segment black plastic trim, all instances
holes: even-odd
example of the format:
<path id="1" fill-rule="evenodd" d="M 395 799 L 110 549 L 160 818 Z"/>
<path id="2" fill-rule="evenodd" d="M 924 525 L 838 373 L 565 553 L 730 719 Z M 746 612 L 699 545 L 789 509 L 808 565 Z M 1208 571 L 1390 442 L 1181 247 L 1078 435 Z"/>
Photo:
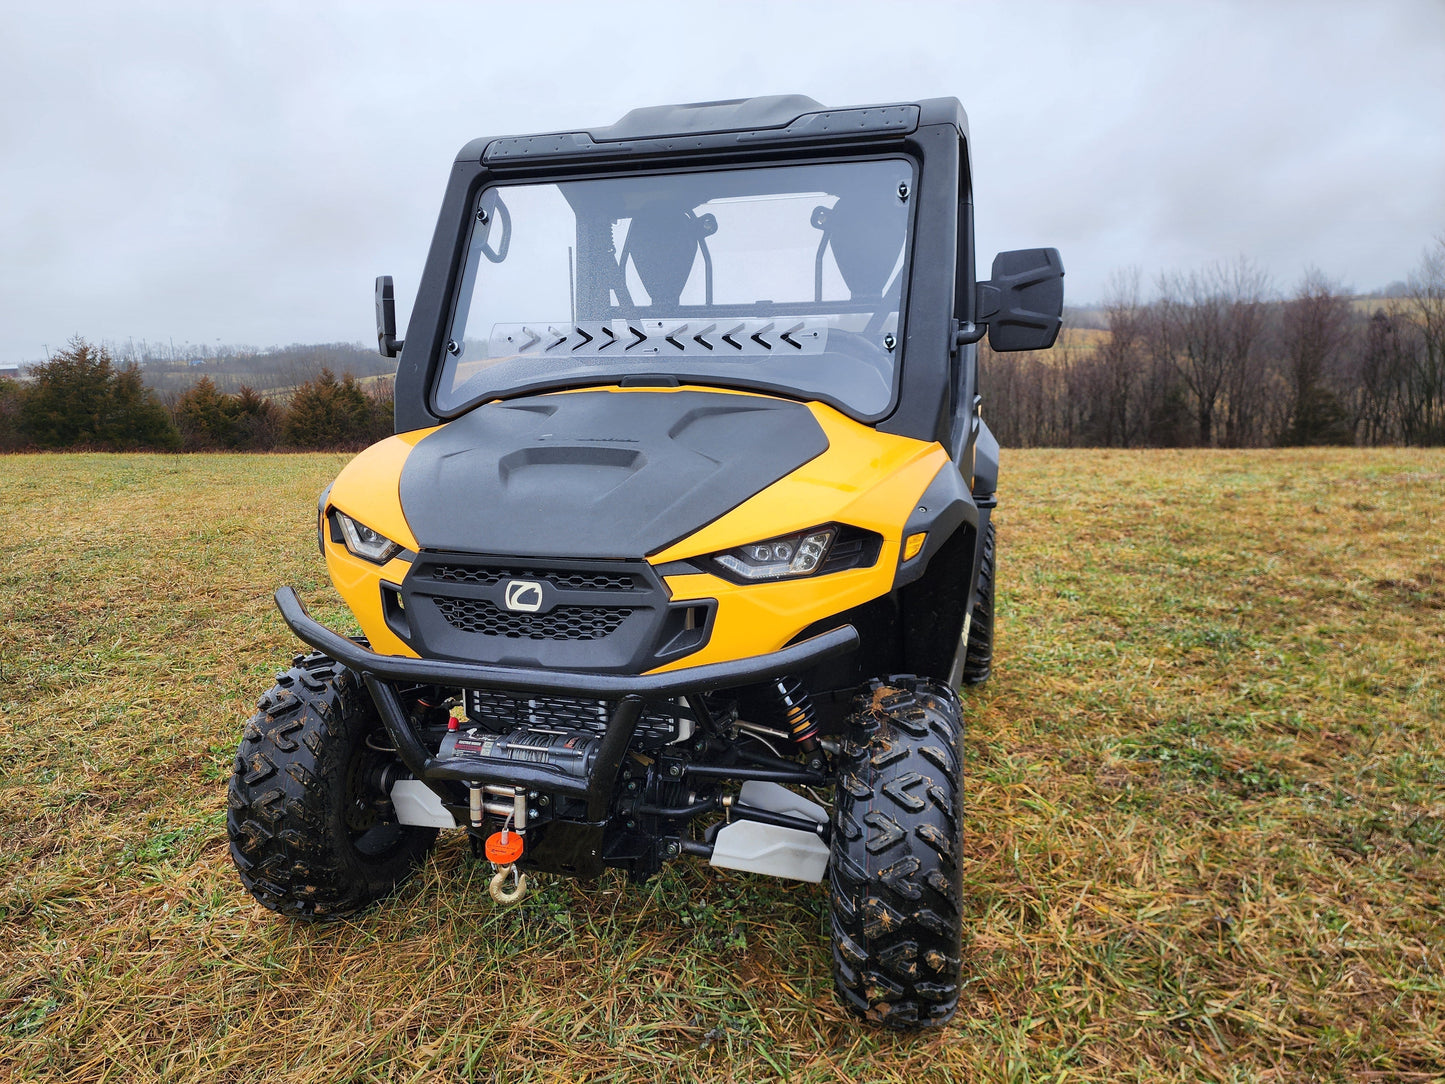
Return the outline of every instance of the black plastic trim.
<path id="1" fill-rule="evenodd" d="M 837 142 L 841 140 L 908 135 L 917 129 L 920 112 L 918 105 L 904 104 L 806 112 L 784 125 L 773 124 L 740 130 L 699 131 L 688 134 L 653 134 L 644 128 L 624 129 L 621 124 L 606 129 L 491 139 L 480 155 L 480 161 L 492 167 L 519 160 L 569 160 L 734 150 L 740 145 L 756 142 L 780 143 Z"/>
<path id="2" fill-rule="evenodd" d="M 508 665 L 621 673 L 643 672 L 704 645 L 705 638 L 674 645 L 688 608 L 705 605 L 704 600 L 689 600 L 671 604 L 666 586 L 644 560 L 512 559 L 504 556 L 427 550 L 415 561 L 402 586 L 412 636 L 406 641 L 421 657 L 466 662 L 496 662 Z M 590 632 L 585 637 L 545 631 L 549 617 L 570 613 L 613 618 L 607 632 Z M 459 604 L 485 616 L 493 624 L 522 626 L 510 634 L 456 626 L 444 611 Z M 537 584 L 540 606 L 535 612 L 511 612 L 505 601 L 508 584 L 520 581 Z M 601 576 L 610 586 L 564 586 L 573 577 Z M 706 614 L 701 636 L 711 635 L 711 613 Z"/>
<path id="3" fill-rule="evenodd" d="M 330 493 L 334 485 L 334 480 L 320 492 L 317 503 L 317 536 L 318 548 L 323 559 L 326 553 L 322 526 L 323 520 L 328 521 L 328 529 L 332 526 L 329 522 L 327 504 Z"/>
<path id="4" fill-rule="evenodd" d="M 654 570 L 659 577 L 663 578 L 677 576 L 700 574 L 711 571 L 701 567 L 693 561 L 685 560 L 676 560 L 653 566 Z"/>
<path id="5" fill-rule="evenodd" d="M 923 494 L 905 524 L 901 538 L 903 542 L 916 533 L 927 532 L 922 549 L 911 559 L 900 563 L 894 582 L 895 589 L 914 582 L 923 575 L 932 559 L 962 524 L 978 525 L 978 511 L 968 485 L 955 464 L 950 461 L 943 465 Z"/>
<path id="6" fill-rule="evenodd" d="M 392 633 L 404 642 L 409 642 L 413 634 L 404 605 L 401 586 L 388 581 L 382 580 L 379 587 L 381 599 L 382 611 L 385 622 Z"/>
<path id="7" fill-rule="evenodd" d="M 972 487 L 976 494 L 975 500 L 982 504 L 982 495 L 986 494 L 991 496 L 996 490 L 998 477 L 1000 448 L 997 440 L 986 423 L 980 417 L 975 441 L 975 445 Z"/>
<path id="8" fill-rule="evenodd" d="M 964 235 L 960 212 L 962 142 L 958 128 L 951 124 L 922 126 L 904 145 L 918 163 L 917 205 L 914 211 L 913 246 L 906 299 L 900 308 L 901 372 L 892 413 L 876 425 L 880 431 L 947 444 L 954 412 L 952 321 L 957 294 L 958 246 L 973 243 Z"/>
<path id="9" fill-rule="evenodd" d="M 768 678 L 801 670 L 857 648 L 859 636 L 850 624 L 768 654 L 654 674 L 622 675 L 543 670 L 381 655 L 329 629 L 312 619 L 289 585 L 275 592 L 275 602 L 288 627 L 304 642 L 350 668 L 382 680 L 467 688 L 488 688 L 590 697 L 613 700 L 630 695 L 658 698 L 743 686 Z"/>
<path id="10" fill-rule="evenodd" d="M 627 560 L 658 552 L 687 537 L 828 450 L 828 437 L 806 405 L 783 399 L 692 391 L 599 391 L 529 396 L 482 404 L 416 443 L 403 465 L 397 490 L 406 520 L 426 548 L 456 553 L 529 554 L 541 559 Z"/>

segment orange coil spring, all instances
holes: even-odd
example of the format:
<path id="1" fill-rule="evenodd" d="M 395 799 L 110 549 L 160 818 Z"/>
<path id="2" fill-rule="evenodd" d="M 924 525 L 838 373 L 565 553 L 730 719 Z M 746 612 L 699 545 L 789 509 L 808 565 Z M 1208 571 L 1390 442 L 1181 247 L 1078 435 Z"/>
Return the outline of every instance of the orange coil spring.
<path id="1" fill-rule="evenodd" d="M 786 677 L 775 682 L 774 689 L 794 743 L 800 744 L 815 737 L 818 733 L 815 711 L 808 693 L 796 678 Z"/>

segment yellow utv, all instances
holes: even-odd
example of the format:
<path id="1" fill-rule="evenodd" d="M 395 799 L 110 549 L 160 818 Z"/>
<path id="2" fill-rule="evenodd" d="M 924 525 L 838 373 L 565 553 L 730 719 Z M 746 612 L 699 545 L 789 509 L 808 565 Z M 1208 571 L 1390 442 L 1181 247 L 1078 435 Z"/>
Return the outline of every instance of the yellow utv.
<path id="1" fill-rule="evenodd" d="M 635 110 L 610 127 L 469 142 L 455 160 L 404 340 L 398 338 L 391 278 L 377 280 L 378 346 L 397 361 L 395 435 L 359 454 L 319 498 L 317 544 L 360 632 L 348 636 L 315 622 L 288 586 L 275 593 L 284 621 L 314 652 L 296 658 L 245 726 L 229 790 L 230 848 L 245 886 L 267 907 L 302 921 L 346 916 L 388 894 L 418 867 L 441 829 L 465 831 L 494 867 L 493 896 L 519 899 L 531 872 L 593 879 L 609 866 L 646 879 L 674 858 L 828 885 L 833 968 L 839 998 L 861 1017 L 903 1029 L 943 1024 L 955 1012 L 960 978 L 964 750 L 958 688 L 987 679 L 992 655 L 997 445 L 982 418 L 975 345 L 986 332 L 995 351 L 1049 348 L 1061 327 L 1063 266 L 1053 248 L 1001 253 L 987 282 L 975 279 L 968 121 L 956 99 L 829 110 L 805 96 L 777 96 Z"/>

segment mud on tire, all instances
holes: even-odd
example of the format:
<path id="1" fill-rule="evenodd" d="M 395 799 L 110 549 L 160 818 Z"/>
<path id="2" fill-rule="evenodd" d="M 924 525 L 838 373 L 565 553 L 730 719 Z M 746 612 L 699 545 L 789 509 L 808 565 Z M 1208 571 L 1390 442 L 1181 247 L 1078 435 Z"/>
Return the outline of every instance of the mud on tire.
<path id="1" fill-rule="evenodd" d="M 227 824 L 231 854 L 245 886 L 261 904 L 288 917 L 309 921 L 337 918 L 366 907 L 408 878 L 436 840 L 436 831 L 379 821 L 366 783 L 381 754 L 367 745 L 368 734 L 386 739 L 370 697 L 354 673 L 320 653 L 301 657 L 258 702 L 258 711 L 246 724 L 229 785 Z"/>
<path id="2" fill-rule="evenodd" d="M 958 697 L 944 685 L 910 676 L 873 682 L 855 697 L 843 746 L 834 812 L 830 872 L 833 972 L 838 995 L 849 1009 L 870 1021 L 901 1029 L 939 1026 L 952 1018 L 958 1002 L 961 940 L 963 767 L 962 728 Z"/>

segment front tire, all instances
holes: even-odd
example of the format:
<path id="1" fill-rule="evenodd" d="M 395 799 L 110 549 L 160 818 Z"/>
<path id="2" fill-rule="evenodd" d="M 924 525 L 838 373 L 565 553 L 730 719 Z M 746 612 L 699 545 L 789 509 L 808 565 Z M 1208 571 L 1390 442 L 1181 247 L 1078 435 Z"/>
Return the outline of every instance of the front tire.
<path id="1" fill-rule="evenodd" d="M 961 939 L 963 776 L 961 709 L 956 695 L 941 683 L 910 677 L 874 681 L 855 698 L 842 749 L 833 823 L 830 866 L 831 914 L 835 984 L 840 999 L 854 1014 L 898 1030 L 940 1026 L 953 1017 L 959 994 Z"/>
<path id="2" fill-rule="evenodd" d="M 356 912 L 392 891 L 412 874 L 436 840 L 436 830 L 402 826 L 379 818 L 377 807 L 387 803 L 376 782 L 390 755 L 376 748 L 387 744 L 374 704 L 354 673 L 318 652 L 299 659 L 258 702 L 259 711 L 246 723 L 229 786 L 227 824 L 231 853 L 244 885 L 260 903 L 274 911 L 304 921 L 328 920 Z"/>

